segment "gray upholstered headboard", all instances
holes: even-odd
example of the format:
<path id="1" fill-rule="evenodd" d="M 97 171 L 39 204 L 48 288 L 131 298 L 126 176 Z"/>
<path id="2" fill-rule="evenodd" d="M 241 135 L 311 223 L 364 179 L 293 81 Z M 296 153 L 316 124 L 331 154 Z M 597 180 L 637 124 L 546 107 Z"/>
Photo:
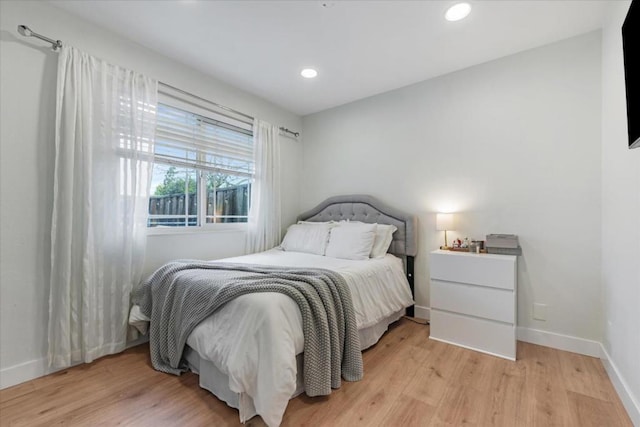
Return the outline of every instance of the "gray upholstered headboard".
<path id="1" fill-rule="evenodd" d="M 396 226 L 398 230 L 394 233 L 389 252 L 396 255 L 414 257 L 417 253 L 417 218 L 390 206 L 369 195 L 346 195 L 332 197 L 327 199 L 314 208 L 299 215 L 298 220 L 322 222 L 333 220 L 337 221 L 344 220 L 350 220 L 371 223 L 391 224 Z"/>
<path id="2" fill-rule="evenodd" d="M 330 197 L 314 208 L 299 215 L 297 220 L 320 222 L 334 220 L 334 221 L 349 220 L 371 223 L 391 224 L 397 226 L 397 231 L 393 234 L 393 239 L 388 252 L 395 255 L 403 256 L 405 260 L 406 275 L 408 280 L 412 295 L 414 295 L 414 258 L 417 253 L 417 218 L 390 206 L 369 195 L 346 195 Z M 406 311 L 407 316 L 414 317 L 414 306 L 409 306 Z"/>

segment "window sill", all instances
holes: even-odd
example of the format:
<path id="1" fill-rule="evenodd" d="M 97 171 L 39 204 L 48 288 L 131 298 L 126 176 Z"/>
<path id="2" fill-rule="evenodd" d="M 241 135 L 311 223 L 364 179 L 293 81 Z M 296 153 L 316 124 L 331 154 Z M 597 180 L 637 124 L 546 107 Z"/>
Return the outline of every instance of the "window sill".
<path id="1" fill-rule="evenodd" d="M 147 236 L 178 235 L 209 234 L 214 233 L 243 233 L 247 231 L 247 223 L 231 223 L 229 224 L 215 224 L 198 227 L 154 227 L 147 229 Z"/>

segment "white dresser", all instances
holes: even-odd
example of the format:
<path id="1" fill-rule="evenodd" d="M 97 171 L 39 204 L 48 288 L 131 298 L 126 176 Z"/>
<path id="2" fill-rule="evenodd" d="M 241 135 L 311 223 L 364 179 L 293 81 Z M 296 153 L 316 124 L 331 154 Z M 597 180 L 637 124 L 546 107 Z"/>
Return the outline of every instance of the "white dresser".
<path id="1" fill-rule="evenodd" d="M 430 253 L 430 297 L 431 301 L 430 338 L 505 358 L 512 360 L 516 359 L 517 284 L 517 257 L 509 255 L 477 254 L 437 250 Z"/>

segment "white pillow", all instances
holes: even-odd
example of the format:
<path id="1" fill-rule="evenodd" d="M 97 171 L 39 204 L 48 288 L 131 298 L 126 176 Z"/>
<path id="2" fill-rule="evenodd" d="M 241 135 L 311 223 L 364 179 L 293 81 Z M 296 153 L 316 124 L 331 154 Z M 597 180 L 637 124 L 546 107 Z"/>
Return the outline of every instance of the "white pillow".
<path id="1" fill-rule="evenodd" d="M 367 224 L 366 223 L 341 223 L 336 227 L 332 228 L 325 254 L 330 257 L 347 259 L 360 260 L 368 259 L 375 239 L 376 224 Z"/>
<path id="2" fill-rule="evenodd" d="M 324 255 L 329 237 L 329 233 L 332 225 L 326 223 L 324 224 L 294 224 L 289 227 L 280 247 L 285 251 L 309 253 L 320 255 Z"/>
<path id="3" fill-rule="evenodd" d="M 385 256 L 393 239 L 393 233 L 397 230 L 396 226 L 388 224 L 382 224 L 374 223 L 376 226 L 376 233 L 373 245 L 369 256 L 372 258 L 381 258 Z M 349 224 L 347 225 L 360 224 L 368 224 L 360 221 L 341 220 L 338 225 Z"/>
<path id="4" fill-rule="evenodd" d="M 301 220 L 297 222 L 297 224 L 316 225 L 337 225 L 337 222 L 335 221 L 318 222 L 314 221 L 303 221 Z"/>
<path id="5" fill-rule="evenodd" d="M 380 258 L 385 256 L 388 250 L 393 238 L 393 234 L 397 229 L 397 227 L 393 225 L 377 224 L 375 240 L 372 249 L 370 253 L 370 258 Z"/>

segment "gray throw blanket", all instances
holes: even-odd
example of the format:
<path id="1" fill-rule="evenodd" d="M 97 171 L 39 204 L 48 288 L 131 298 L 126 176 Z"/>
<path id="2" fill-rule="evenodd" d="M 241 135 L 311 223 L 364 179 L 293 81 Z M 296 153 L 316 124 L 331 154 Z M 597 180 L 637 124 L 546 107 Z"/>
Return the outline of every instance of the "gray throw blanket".
<path id="1" fill-rule="evenodd" d="M 359 381 L 363 375 L 363 363 L 351 294 L 343 277 L 334 271 L 319 269 L 289 268 L 239 264 L 208 262 L 193 260 L 179 260 L 167 264 L 160 268 L 132 293 L 132 302 L 139 305 L 142 312 L 150 318 L 150 346 L 152 363 L 155 369 L 178 375 L 187 369 L 182 359 L 182 353 L 188 336 L 198 324 L 226 303 L 240 295 L 259 292 L 277 292 L 287 295 L 297 303 L 302 315 L 304 339 L 304 380 L 306 394 L 310 396 L 326 395 L 341 385 L 341 376 L 348 381 Z"/>

